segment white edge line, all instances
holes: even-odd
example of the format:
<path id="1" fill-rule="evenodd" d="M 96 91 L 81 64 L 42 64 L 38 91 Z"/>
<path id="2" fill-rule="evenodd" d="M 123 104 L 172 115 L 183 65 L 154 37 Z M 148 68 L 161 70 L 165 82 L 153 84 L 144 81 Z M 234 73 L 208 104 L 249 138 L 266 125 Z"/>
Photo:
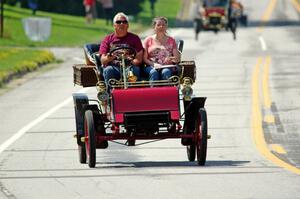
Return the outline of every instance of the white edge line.
<path id="1" fill-rule="evenodd" d="M 266 51 L 267 49 L 266 43 L 263 37 L 261 36 L 259 36 L 259 40 L 261 44 L 261 47 L 263 51 Z"/>
<path id="2" fill-rule="evenodd" d="M 28 124 L 22 128 L 15 134 L 12 136 L 2 144 L 0 146 L 0 154 L 5 150 L 17 140 L 22 136 L 30 129 L 39 123 L 59 109 L 64 106 L 71 102 L 73 99 L 74 98 L 70 97 L 68 98 L 59 104 L 55 106 Z M 81 93 L 88 90 L 90 88 L 84 88 L 77 92 L 80 93 Z"/>

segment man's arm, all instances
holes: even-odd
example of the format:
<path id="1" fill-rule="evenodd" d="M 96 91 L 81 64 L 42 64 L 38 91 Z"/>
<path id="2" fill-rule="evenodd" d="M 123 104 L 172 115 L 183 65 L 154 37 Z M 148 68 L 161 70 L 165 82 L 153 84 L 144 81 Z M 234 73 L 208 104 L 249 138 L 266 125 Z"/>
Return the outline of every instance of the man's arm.
<path id="1" fill-rule="evenodd" d="M 110 41 L 109 43 L 109 38 L 110 37 L 106 36 L 101 43 L 99 50 L 99 55 L 100 53 L 101 59 L 100 57 L 102 65 L 106 66 L 107 64 L 108 66 L 109 62 L 113 61 L 115 58 L 114 56 L 110 55 L 109 51 L 110 49 L 109 45 Z"/>
<path id="2" fill-rule="evenodd" d="M 142 63 L 143 57 L 143 50 L 140 50 L 136 55 L 134 59 L 132 60 L 132 64 L 136 66 L 140 65 Z"/>
<path id="3" fill-rule="evenodd" d="M 102 65 L 107 66 L 105 65 L 109 65 L 107 64 L 115 59 L 115 56 L 110 55 L 110 53 L 105 53 L 107 54 L 102 54 L 101 57 L 101 61 Z"/>

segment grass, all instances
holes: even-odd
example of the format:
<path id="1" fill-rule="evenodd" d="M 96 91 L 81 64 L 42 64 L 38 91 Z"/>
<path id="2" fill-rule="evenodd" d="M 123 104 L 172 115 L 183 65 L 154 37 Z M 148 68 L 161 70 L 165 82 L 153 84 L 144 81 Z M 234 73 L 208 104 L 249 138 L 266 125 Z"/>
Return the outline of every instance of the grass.
<path id="1" fill-rule="evenodd" d="M 40 66 L 47 63 L 53 62 L 55 59 L 53 55 L 53 54 L 48 51 L 44 50 L 33 50 L 21 48 L 1 48 L 0 51 L 0 67 L 0 88 L 4 83 L 9 81 L 13 76 L 17 75 L 21 75 L 31 71 L 35 70 Z"/>
<path id="2" fill-rule="evenodd" d="M 4 5 L 4 37 L 0 39 L 0 88 L 4 82 L 8 81 L 13 74 L 19 74 L 27 71 L 31 71 L 46 63 L 52 62 L 55 60 L 52 53 L 42 50 L 37 49 L 40 47 L 70 47 L 81 46 L 87 43 L 99 42 L 104 36 L 113 31 L 113 26 L 106 26 L 104 19 L 97 19 L 94 24 L 86 24 L 84 17 L 65 15 L 38 11 L 35 17 L 50 17 L 52 21 L 51 37 L 47 41 L 43 42 L 38 42 L 32 41 L 27 38 L 23 29 L 22 19 L 29 17 L 32 17 L 32 11 L 28 9 L 24 9 L 14 6 Z M 181 4 L 181 0 L 158 0 L 155 6 L 155 14 L 158 16 L 164 16 L 168 17 L 170 26 L 175 25 L 176 16 Z M 151 28 L 151 22 L 152 18 L 150 10 L 150 4 L 148 0 L 145 0 L 144 5 L 144 11 L 130 23 L 130 31 L 137 33 L 141 32 L 147 29 Z M 168 11 L 166 13 L 166 7 Z"/>
<path id="3" fill-rule="evenodd" d="M 98 18 L 94 24 L 86 24 L 84 17 L 82 17 L 50 13 L 39 11 L 37 12 L 36 17 L 50 17 L 52 21 L 52 29 L 50 38 L 44 42 L 38 42 L 30 41 L 26 36 L 23 29 L 22 19 L 29 17 L 32 17 L 31 10 L 5 5 L 4 8 L 4 38 L 0 38 L 0 46 L 16 46 L 37 47 L 44 46 L 42 47 L 57 46 L 81 46 L 86 43 L 95 42 L 99 42 L 103 36 L 113 31 L 112 25 L 107 26 L 104 20 Z M 156 8 L 156 15 L 162 16 L 163 15 L 169 18 L 170 26 L 174 25 L 175 20 L 181 4 L 181 0 L 164 0 L 162 1 L 157 1 L 155 8 Z M 130 25 L 130 31 L 137 33 L 151 27 L 151 22 L 152 18 L 150 10 L 150 5 L 148 0 L 145 0 L 144 5 L 144 10 L 140 15 L 136 17 Z M 168 8 L 168 12 L 166 12 L 166 8 Z"/>
<path id="4" fill-rule="evenodd" d="M 104 20 L 97 20 L 96 24 L 91 24 L 87 25 L 83 17 L 78 17 L 74 16 L 57 14 L 49 13 L 38 11 L 36 17 L 50 17 L 52 21 L 52 25 L 51 36 L 47 41 L 43 42 L 38 42 L 30 41 L 26 36 L 23 29 L 22 19 L 29 17 L 32 17 L 31 10 L 27 9 L 22 9 L 17 7 L 5 6 L 4 38 L 0 39 L 0 46 L 20 46 L 37 47 L 41 46 L 45 47 L 50 46 L 77 46 L 88 42 L 100 40 L 101 37 L 112 30 L 112 28 L 104 25 Z"/>
<path id="5" fill-rule="evenodd" d="M 176 18 L 177 14 L 180 9 L 181 5 L 181 1 L 179 0 L 157 0 L 155 6 L 155 16 L 162 16 L 167 17 L 169 22 L 169 26 L 171 27 L 175 26 Z M 138 16 L 139 18 L 138 22 L 143 24 L 149 28 L 151 25 L 152 19 L 150 7 L 150 4 L 148 0 L 146 0 L 145 3 L 144 8 L 144 12 L 143 12 Z"/>

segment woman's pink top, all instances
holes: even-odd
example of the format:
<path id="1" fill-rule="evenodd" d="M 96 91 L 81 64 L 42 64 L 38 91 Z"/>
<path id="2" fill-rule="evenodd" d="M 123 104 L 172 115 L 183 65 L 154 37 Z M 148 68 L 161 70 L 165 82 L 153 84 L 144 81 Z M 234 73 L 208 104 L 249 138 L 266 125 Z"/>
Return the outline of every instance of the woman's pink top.
<path id="1" fill-rule="evenodd" d="M 145 50 L 148 54 L 148 59 L 149 59 L 155 63 L 166 65 L 167 64 L 172 64 L 172 62 L 167 62 L 164 60 L 168 57 L 173 56 L 173 49 L 175 49 L 177 48 L 175 39 L 169 36 L 168 37 L 165 43 L 163 44 L 160 43 L 156 40 L 154 35 L 148 37 L 143 41 L 143 45 Z"/>

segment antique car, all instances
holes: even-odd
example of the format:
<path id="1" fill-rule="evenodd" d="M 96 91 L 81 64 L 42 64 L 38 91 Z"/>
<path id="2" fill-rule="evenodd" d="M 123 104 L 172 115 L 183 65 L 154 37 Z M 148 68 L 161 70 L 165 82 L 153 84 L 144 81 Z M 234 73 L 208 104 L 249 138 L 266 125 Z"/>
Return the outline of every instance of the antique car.
<path id="1" fill-rule="evenodd" d="M 212 30 L 216 32 L 217 32 L 222 29 L 227 27 L 228 22 L 228 18 L 227 13 L 229 4 L 229 0 L 203 0 L 203 12 L 201 18 L 202 25 L 202 29 L 207 30 Z"/>
<path id="2" fill-rule="evenodd" d="M 189 161 L 195 161 L 196 157 L 198 165 L 205 165 L 207 148 L 207 141 L 209 137 L 207 130 L 207 114 L 204 108 L 206 97 L 196 97 L 192 95 L 192 85 L 195 81 L 196 77 L 196 67 L 194 61 L 183 61 L 179 63 L 181 70 L 178 76 L 173 76 L 168 80 L 162 80 L 149 82 L 147 78 L 140 81 L 130 77 L 130 74 L 126 74 L 125 69 L 127 67 L 126 60 L 130 56 L 134 56 L 134 50 L 129 48 L 117 48 L 110 52 L 115 56 L 122 61 L 122 77 L 120 80 L 112 79 L 109 82 L 110 91 L 103 81 L 101 64 L 98 53 L 99 44 L 89 44 L 84 47 L 86 60 L 86 64 L 77 64 L 73 65 L 74 84 L 84 87 L 95 87 L 97 90 L 97 94 L 93 99 L 84 93 L 74 93 L 73 96 L 75 113 L 76 129 L 76 134 L 75 136 L 78 147 L 80 163 L 88 163 L 88 167 L 95 167 L 96 163 L 96 149 L 106 149 L 109 145 L 109 141 L 129 146 L 135 146 L 138 139 L 139 141 L 138 145 L 145 144 L 151 140 L 176 139 L 181 139 L 181 144 L 187 147 L 187 156 Z M 183 44 L 183 40 L 178 41 L 178 49 L 182 52 Z"/>

